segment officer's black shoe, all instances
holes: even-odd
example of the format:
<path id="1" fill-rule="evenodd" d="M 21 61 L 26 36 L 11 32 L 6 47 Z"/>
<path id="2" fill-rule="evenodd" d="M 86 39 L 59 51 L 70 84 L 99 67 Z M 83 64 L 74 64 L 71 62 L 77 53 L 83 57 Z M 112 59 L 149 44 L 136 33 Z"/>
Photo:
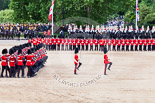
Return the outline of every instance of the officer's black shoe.
<path id="1" fill-rule="evenodd" d="M 73 74 L 77 75 L 79 74 L 75 73 Z"/>

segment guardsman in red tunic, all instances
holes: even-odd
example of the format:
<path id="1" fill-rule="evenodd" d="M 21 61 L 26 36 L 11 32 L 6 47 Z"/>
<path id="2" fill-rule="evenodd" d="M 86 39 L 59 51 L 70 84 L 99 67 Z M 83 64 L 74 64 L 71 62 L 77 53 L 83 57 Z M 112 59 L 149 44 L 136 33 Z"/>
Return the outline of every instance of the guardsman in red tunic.
<path id="1" fill-rule="evenodd" d="M 148 51 L 151 51 L 151 40 L 149 39 L 146 40 L 148 47 Z"/>
<path id="2" fill-rule="evenodd" d="M 79 49 L 77 48 L 75 49 L 74 62 L 75 65 L 74 74 L 78 74 L 76 72 L 77 68 L 79 71 L 79 67 L 83 64 L 80 62 L 79 63 L 79 59 L 78 55 Z"/>
<path id="3" fill-rule="evenodd" d="M 117 51 L 120 51 L 120 46 L 121 44 L 119 39 L 116 40 L 117 47 Z"/>
<path id="4" fill-rule="evenodd" d="M 37 45 L 37 39 L 34 38 L 33 41 L 33 45 L 35 49 Z"/>
<path id="5" fill-rule="evenodd" d="M 19 50 L 18 51 L 17 63 L 18 69 L 18 75 L 17 75 L 19 79 L 20 77 L 19 78 L 20 70 L 22 70 L 22 78 L 24 78 L 24 63 L 23 63 L 25 59 L 25 56 L 22 55 L 22 50 L 21 49 Z"/>
<path id="6" fill-rule="evenodd" d="M 56 39 L 54 38 L 52 38 L 53 50 L 56 50 Z"/>
<path id="7" fill-rule="evenodd" d="M 142 51 L 142 40 L 140 38 L 138 41 L 139 47 L 139 51 Z"/>
<path id="8" fill-rule="evenodd" d="M 16 56 L 14 54 L 14 50 L 12 49 L 9 50 L 10 57 L 9 58 L 10 72 L 10 78 L 13 77 L 15 77 L 16 73 L 16 67 L 15 69 L 16 60 Z"/>
<path id="9" fill-rule="evenodd" d="M 134 44 L 133 39 L 130 39 L 129 41 L 131 49 L 130 47 L 131 52 L 132 50 L 133 52 L 133 46 Z"/>
<path id="10" fill-rule="evenodd" d="M 98 40 L 96 39 L 94 39 L 93 42 L 95 46 L 95 51 L 98 51 Z"/>
<path id="11" fill-rule="evenodd" d="M 116 51 L 116 43 L 115 39 L 111 39 L 113 40 L 111 41 L 113 46 L 113 51 Z"/>
<path id="12" fill-rule="evenodd" d="M 70 39 L 68 40 L 69 44 L 69 50 L 72 50 L 72 39 Z"/>
<path id="13" fill-rule="evenodd" d="M 74 39 L 72 40 L 73 50 L 75 50 L 76 46 L 76 39 Z"/>
<path id="14" fill-rule="evenodd" d="M 48 50 L 48 46 L 49 42 L 48 44 L 48 38 L 45 38 L 46 50 Z"/>
<path id="15" fill-rule="evenodd" d="M 151 39 L 152 49 L 153 52 L 155 49 L 155 40 L 153 39 Z"/>
<path id="16" fill-rule="evenodd" d="M 65 43 L 63 38 L 62 40 L 61 38 L 61 50 L 64 50 L 64 43 Z"/>
<path id="17" fill-rule="evenodd" d="M 36 57 L 32 54 L 30 53 L 32 53 L 30 49 L 28 51 L 28 55 L 26 56 L 27 60 L 26 65 L 28 68 L 27 76 L 28 78 L 32 77 L 32 72 L 34 63 L 33 62 L 33 58 Z"/>
<path id="18" fill-rule="evenodd" d="M 1 77 L 3 77 L 3 73 L 5 69 L 6 72 L 5 77 L 8 77 L 7 73 L 8 69 L 8 57 L 7 53 L 8 53 L 7 49 L 3 49 L 2 51 L 1 62 L 2 60 L 1 64 L 2 66 Z"/>
<path id="19" fill-rule="evenodd" d="M 28 43 L 31 43 L 32 42 L 30 38 L 28 41 Z"/>
<path id="20" fill-rule="evenodd" d="M 45 30 L 43 33 L 45 38 L 47 34 Z"/>
<path id="21" fill-rule="evenodd" d="M 125 39 L 126 51 L 129 51 L 129 40 L 127 39 Z"/>
<path id="22" fill-rule="evenodd" d="M 143 50 L 146 51 L 146 48 L 147 44 L 146 39 L 144 39 L 142 40 L 143 46 Z"/>
<path id="23" fill-rule="evenodd" d="M 100 39 L 99 41 L 100 49 L 98 50 L 102 51 L 103 49 L 103 42 L 102 41 L 104 40 Z"/>
<path id="24" fill-rule="evenodd" d="M 138 40 L 136 39 L 134 39 L 135 51 L 138 51 Z"/>
<path id="25" fill-rule="evenodd" d="M 87 52 L 88 50 L 88 39 L 85 39 L 84 41 L 86 49 Z"/>
<path id="26" fill-rule="evenodd" d="M 90 51 L 92 50 L 93 52 L 93 39 L 89 39 Z"/>
<path id="27" fill-rule="evenodd" d="M 80 39 L 76 39 L 76 43 L 80 51 Z"/>
<path id="28" fill-rule="evenodd" d="M 49 38 L 51 34 L 51 31 L 49 30 L 47 32 Z"/>
<path id="29" fill-rule="evenodd" d="M 68 46 L 69 42 L 69 39 L 66 38 L 64 41 L 65 45 L 65 51 L 69 50 Z"/>
<path id="30" fill-rule="evenodd" d="M 60 44 L 61 42 L 59 38 L 55 39 L 57 40 L 57 50 L 60 50 Z"/>
<path id="31" fill-rule="evenodd" d="M 126 50 L 125 49 L 125 43 L 124 39 L 121 39 L 121 41 L 122 51 Z"/>
<path id="32" fill-rule="evenodd" d="M 82 39 L 81 38 L 80 43 L 82 47 L 82 50 L 84 50 L 84 39 Z"/>
<path id="33" fill-rule="evenodd" d="M 49 38 L 49 50 L 52 50 L 52 38 Z"/>
<path id="34" fill-rule="evenodd" d="M 111 51 L 111 40 L 109 39 L 107 39 L 108 51 Z"/>
<path id="35" fill-rule="evenodd" d="M 108 52 L 106 47 L 105 46 L 103 53 L 104 51 L 104 65 L 105 63 L 104 75 L 108 75 L 106 73 L 107 66 L 108 68 L 109 71 L 112 64 L 112 62 L 110 62 L 108 58 L 107 53 Z M 109 67 L 108 65 L 109 63 Z"/>

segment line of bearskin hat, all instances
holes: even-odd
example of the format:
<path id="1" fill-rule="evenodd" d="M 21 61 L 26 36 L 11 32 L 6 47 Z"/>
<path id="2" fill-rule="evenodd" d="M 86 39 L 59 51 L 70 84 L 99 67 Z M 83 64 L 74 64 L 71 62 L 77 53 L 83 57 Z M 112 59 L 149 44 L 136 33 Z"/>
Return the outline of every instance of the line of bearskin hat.
<path id="1" fill-rule="evenodd" d="M 26 47 L 31 47 L 31 43 L 25 43 L 25 44 L 17 46 L 12 47 L 11 49 L 13 49 L 13 53 L 14 53 L 19 50 L 22 49 L 24 49 Z"/>

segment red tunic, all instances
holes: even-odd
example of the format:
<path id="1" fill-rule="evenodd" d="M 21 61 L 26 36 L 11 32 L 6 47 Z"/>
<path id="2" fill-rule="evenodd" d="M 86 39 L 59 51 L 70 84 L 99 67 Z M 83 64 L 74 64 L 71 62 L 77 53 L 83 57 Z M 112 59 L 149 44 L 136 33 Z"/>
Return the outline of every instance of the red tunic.
<path id="1" fill-rule="evenodd" d="M 43 32 L 44 36 L 46 36 L 46 31 Z"/>
<path id="2" fill-rule="evenodd" d="M 68 46 L 68 39 L 66 39 L 64 41 L 66 46 L 67 44 Z"/>
<path id="3" fill-rule="evenodd" d="M 104 46 L 105 44 L 106 46 L 106 40 L 102 40 Z"/>
<path id="4" fill-rule="evenodd" d="M 51 31 L 49 29 L 47 32 L 49 36 L 51 35 Z"/>
<path id="5" fill-rule="evenodd" d="M 24 60 L 22 59 L 26 56 L 22 56 L 18 55 L 17 64 L 19 66 L 23 66 L 23 64 Z"/>
<path id="6" fill-rule="evenodd" d="M 61 42 L 59 38 L 57 40 L 57 45 L 60 45 L 60 41 Z"/>
<path id="7" fill-rule="evenodd" d="M 140 38 L 138 41 L 139 46 L 140 45 L 142 45 L 142 40 Z"/>
<path id="8" fill-rule="evenodd" d="M 49 45 L 52 45 L 52 39 L 50 38 L 48 39 Z"/>
<path id="9" fill-rule="evenodd" d="M 70 46 L 71 44 L 72 46 L 72 39 L 70 39 L 68 41 Z"/>
<path id="10" fill-rule="evenodd" d="M 126 38 L 125 43 L 128 47 L 129 45 L 129 40 L 127 39 Z"/>
<path id="11" fill-rule="evenodd" d="M 2 60 L 1 65 L 4 66 L 8 66 L 8 63 L 7 56 L 2 56 L 1 59 Z"/>
<path id="12" fill-rule="evenodd" d="M 81 45 L 84 45 L 84 40 L 82 38 L 80 41 Z"/>
<path id="13" fill-rule="evenodd" d="M 147 45 L 146 39 L 143 39 L 142 41 L 143 45 L 147 46 L 145 45 Z"/>
<path id="14" fill-rule="evenodd" d="M 99 45 L 102 46 L 103 44 L 102 40 L 103 39 L 99 40 Z"/>
<path id="15" fill-rule="evenodd" d="M 86 38 L 84 41 L 85 45 L 88 45 L 88 40 Z"/>
<path id="16" fill-rule="evenodd" d="M 92 47 L 93 45 L 93 40 L 91 39 L 89 39 L 89 43 Z"/>
<path id="17" fill-rule="evenodd" d="M 35 39 L 33 39 L 33 45 L 37 45 L 37 40 Z"/>
<path id="18" fill-rule="evenodd" d="M 155 46 L 155 40 L 153 39 L 151 41 L 153 46 L 154 44 Z"/>
<path id="19" fill-rule="evenodd" d="M 152 40 L 148 39 L 146 41 L 148 45 L 151 45 L 151 41 Z"/>
<path id="20" fill-rule="evenodd" d="M 93 42 L 95 45 L 98 45 L 98 40 L 96 39 L 94 39 Z"/>
<path id="21" fill-rule="evenodd" d="M 129 42 L 132 47 L 134 44 L 133 39 L 130 39 Z"/>
<path id="22" fill-rule="evenodd" d="M 125 46 L 125 42 L 124 39 L 121 39 L 121 45 L 124 46 Z"/>
<path id="23" fill-rule="evenodd" d="M 135 38 L 134 43 L 137 47 L 138 45 L 138 40 L 136 39 Z"/>
<path id="24" fill-rule="evenodd" d="M 10 60 L 9 63 L 10 67 L 15 67 L 16 59 L 16 57 L 14 56 L 10 56 Z"/>
<path id="25" fill-rule="evenodd" d="M 52 38 L 52 44 L 55 45 L 56 45 L 56 39 Z"/>
<path id="26" fill-rule="evenodd" d="M 76 41 L 77 45 L 80 45 L 80 40 L 78 38 Z"/>
<path id="27" fill-rule="evenodd" d="M 64 44 L 64 39 L 60 39 L 62 40 L 60 41 L 63 46 Z"/>
<path id="28" fill-rule="evenodd" d="M 74 64 L 76 64 L 77 66 L 78 62 L 78 56 L 79 55 L 75 54 L 74 59 Z"/>
<path id="29" fill-rule="evenodd" d="M 109 63 L 108 58 L 108 57 L 105 53 L 104 56 L 104 63 L 107 64 Z"/>
<path id="30" fill-rule="evenodd" d="M 30 40 L 29 38 L 28 43 L 31 43 L 31 39 Z"/>
<path id="31" fill-rule="evenodd" d="M 111 41 L 114 47 L 116 44 L 115 39 L 111 39 L 113 40 Z"/>
<path id="32" fill-rule="evenodd" d="M 111 45 L 111 40 L 109 38 L 107 41 L 108 46 L 109 45 Z"/>
<path id="33" fill-rule="evenodd" d="M 76 40 L 74 38 L 72 41 L 73 46 L 77 45 L 76 44 Z"/>
<path id="34" fill-rule="evenodd" d="M 120 45 L 120 40 L 116 40 L 116 43 L 119 47 Z"/>
<path id="35" fill-rule="evenodd" d="M 32 55 L 27 55 L 27 61 L 26 65 L 29 66 L 33 66 L 34 64 L 33 59 L 32 58 L 36 56 Z"/>

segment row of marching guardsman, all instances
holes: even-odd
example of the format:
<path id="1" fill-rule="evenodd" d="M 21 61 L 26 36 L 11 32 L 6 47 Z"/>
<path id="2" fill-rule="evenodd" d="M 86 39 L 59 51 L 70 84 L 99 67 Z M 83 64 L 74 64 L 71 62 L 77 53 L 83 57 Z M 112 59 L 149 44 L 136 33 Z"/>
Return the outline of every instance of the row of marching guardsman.
<path id="1" fill-rule="evenodd" d="M 20 77 L 24 78 L 26 77 L 25 72 L 26 69 L 25 69 L 27 66 L 27 76 L 28 78 L 33 77 L 36 75 L 35 73 L 44 66 L 45 63 L 48 57 L 47 58 L 47 54 L 43 44 L 42 43 L 34 47 L 31 47 L 31 43 L 27 43 L 19 46 L 15 46 L 10 49 L 9 50 L 9 55 L 7 49 L 3 49 L 2 51 L 1 62 L 2 69 L 1 70 L 1 77 L 3 78 L 5 73 L 5 77 L 16 78 L 16 77 L 20 78 Z M 22 71 L 22 73 L 19 72 Z M 8 74 L 9 72 L 9 76 Z"/>
<path id="2" fill-rule="evenodd" d="M 16 25 L 14 24 L 2 24 L 4 25 L 0 25 L 0 38 L 3 39 L 14 39 L 15 37 L 16 36 L 19 40 L 22 32 L 23 35 L 24 33 L 24 37 L 25 39 L 30 38 L 37 37 L 38 35 L 38 30 L 39 32 L 38 25 L 26 24 L 22 25 L 24 24 L 19 25 L 21 24 Z"/>
<path id="3" fill-rule="evenodd" d="M 60 51 L 66 50 L 64 51 L 70 50 L 74 50 L 77 46 L 80 50 L 91 51 L 101 51 L 103 47 L 107 47 L 109 51 L 154 51 L 155 49 L 155 39 L 98 39 L 71 39 L 65 38 L 67 39 L 53 38 L 35 38 L 31 40 L 28 40 L 29 43 L 33 43 L 34 46 L 38 44 L 43 43 L 46 47 L 47 50 L 58 50 L 56 51 L 62 50 Z"/>
<path id="4" fill-rule="evenodd" d="M 133 26 L 125 27 L 112 26 L 106 27 L 103 25 L 101 27 L 98 25 L 97 24 L 96 29 L 93 25 L 91 26 L 88 25 L 84 27 L 80 26 L 78 29 L 77 25 L 72 26 L 70 25 L 69 24 L 68 30 L 68 34 L 74 36 L 75 34 L 77 35 L 82 33 L 83 34 L 95 34 L 104 35 L 102 36 L 106 35 L 110 38 L 119 39 L 123 38 L 124 39 L 132 39 L 136 38 L 136 39 L 140 38 L 142 39 L 146 38 L 144 39 L 151 38 L 155 38 L 155 26 L 151 27 L 153 28 L 151 30 L 149 26 L 147 26 L 146 30 L 143 25 L 141 28 L 135 28 L 134 30 Z"/>

